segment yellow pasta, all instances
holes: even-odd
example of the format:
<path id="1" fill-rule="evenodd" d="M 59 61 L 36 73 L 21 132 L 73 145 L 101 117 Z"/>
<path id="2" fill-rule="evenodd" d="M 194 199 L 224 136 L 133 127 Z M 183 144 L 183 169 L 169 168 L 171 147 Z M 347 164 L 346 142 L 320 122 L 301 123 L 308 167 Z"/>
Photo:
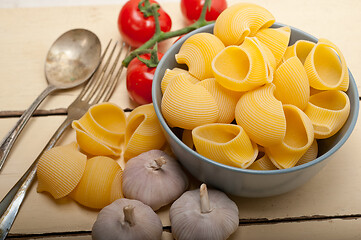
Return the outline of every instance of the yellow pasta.
<path id="1" fill-rule="evenodd" d="M 286 60 L 290 58 L 295 56 L 298 57 L 302 64 L 304 64 L 306 59 L 308 55 L 311 51 L 315 45 L 315 43 L 305 40 L 298 40 L 292 45 L 288 47 L 283 57 L 284 60 Z"/>
<path id="2" fill-rule="evenodd" d="M 187 65 L 189 70 L 189 73 L 195 77 L 201 80 L 213 77 L 213 74 L 211 64 L 214 57 L 224 48 L 224 45 L 215 35 L 208 33 L 197 33 L 188 38 L 182 45 L 179 51 L 175 56 L 177 63 L 181 64 L 183 63 Z"/>
<path id="3" fill-rule="evenodd" d="M 100 209 L 108 205 L 117 199 L 123 198 L 121 181 L 123 172 L 120 166 L 112 159 L 108 157 L 102 156 L 98 156 L 92 158 L 88 160 L 86 164 L 86 168 L 83 176 L 80 182 L 74 190 L 70 193 L 70 197 L 82 205 L 87 207 L 96 209 Z"/>
<path id="4" fill-rule="evenodd" d="M 263 155 L 249 166 L 248 169 L 257 170 L 276 170 L 278 169 L 272 162 L 267 155 L 268 154 L 262 153 Z"/>
<path id="5" fill-rule="evenodd" d="M 204 124 L 217 122 L 219 116 L 219 112 L 217 103 L 213 96 L 202 86 L 190 82 L 186 74 L 180 74 L 175 77 L 167 88 L 163 96 L 161 104 L 161 110 L 164 117 L 168 124 L 173 127 L 179 127 L 185 129 L 191 130 L 196 127 Z"/>
<path id="6" fill-rule="evenodd" d="M 255 4 L 249 3 L 239 3 L 229 7 L 222 12 L 217 19 L 215 23 L 214 29 L 214 33 L 226 46 L 233 45 L 238 45 L 242 43 L 246 36 L 254 37 L 259 29 L 263 28 L 267 28 L 271 26 L 275 21 L 274 17 L 269 11 L 262 7 Z"/>
<path id="7" fill-rule="evenodd" d="M 76 187 L 84 173 L 86 164 L 87 156 L 78 151 L 78 145 L 74 142 L 67 145 L 55 147 L 47 151 L 43 154 L 39 160 L 37 167 L 37 172 L 38 184 L 37 191 L 41 192 L 45 191 L 50 193 L 55 199 L 58 199 L 64 197 L 70 193 Z"/>
<path id="8" fill-rule="evenodd" d="M 275 85 L 271 83 L 251 91 L 247 92 L 241 96 L 236 106 L 235 113 L 235 117 L 238 125 L 240 125 L 247 133 L 251 140 L 264 147 L 281 143 L 286 133 L 286 121 L 282 105 L 282 103 L 274 97 L 273 93 L 275 89 Z"/>
<path id="9" fill-rule="evenodd" d="M 230 46 L 221 51 L 214 59 L 212 63 L 213 72 L 217 82 L 224 87 L 233 91 L 246 91 L 254 89 L 267 83 L 271 80 L 269 77 L 270 71 L 268 59 L 265 53 L 257 43 L 255 39 L 250 38 L 246 38 L 242 45 L 238 46 Z"/>
<path id="10" fill-rule="evenodd" d="M 127 160 L 136 156 L 144 152 L 154 149 L 160 149 L 164 145 L 166 141 L 152 103 L 148 104 L 139 106 L 132 111 L 127 118 L 125 136 L 125 143 L 124 158 L 127 162 Z"/>
<path id="11" fill-rule="evenodd" d="M 182 134 L 182 142 L 186 144 L 189 148 L 193 149 L 194 147 L 194 145 L 192 135 L 192 130 L 187 130 L 185 129 Z"/>
<path id="12" fill-rule="evenodd" d="M 193 129 L 192 134 L 195 147 L 198 153 L 212 160 L 219 162 L 223 164 L 237 167 L 246 168 L 254 162 L 258 154 L 258 148 L 256 144 L 250 140 L 245 131 L 239 125 L 229 124 L 215 123 L 213 124 L 207 124 Z"/>
<path id="13" fill-rule="evenodd" d="M 124 141 L 125 123 L 125 113 L 120 107 L 112 103 L 106 102 L 92 106 L 83 117 L 76 121 L 73 121 L 72 126 L 76 131 L 76 135 L 77 141 L 82 150 L 93 155 L 110 155 L 119 156 L 121 151 L 121 145 Z"/>
<path id="14" fill-rule="evenodd" d="M 235 116 L 234 115 L 235 107 L 242 93 L 229 90 L 221 86 L 215 79 L 216 78 L 210 78 L 201 81 L 197 84 L 202 86 L 205 87 L 208 91 L 214 98 L 218 106 L 219 112 L 219 117 L 217 121 L 219 123 L 230 123 L 234 120 Z"/>
<path id="15" fill-rule="evenodd" d="M 274 79 L 272 83 L 277 87 L 274 93 L 275 97 L 279 100 L 284 104 L 292 104 L 303 110 L 306 106 L 309 100 L 310 94 L 310 88 L 306 72 L 300 60 L 296 57 L 292 57 L 287 60 L 277 68 L 274 75 Z"/>
<path id="16" fill-rule="evenodd" d="M 189 75 L 188 79 L 193 83 L 195 83 L 199 82 L 199 79 L 196 78 L 191 75 L 190 74 L 188 71 L 180 68 L 175 68 L 171 70 L 167 68 L 162 79 L 161 84 L 161 90 L 164 95 L 164 93 L 171 80 L 177 75 L 183 73 L 185 73 Z"/>
<path id="17" fill-rule="evenodd" d="M 307 57 L 304 65 L 310 82 L 310 86 L 316 89 L 321 90 L 339 90 L 346 91 L 349 86 L 349 76 L 347 67 L 346 62 L 343 55 L 337 46 L 329 41 L 325 39 L 319 39 L 319 40 L 315 47 L 311 51 Z"/>
<path id="18" fill-rule="evenodd" d="M 298 166 L 312 161 L 316 159 L 318 154 L 318 146 L 317 141 L 315 138 L 314 140 L 310 147 L 306 152 L 300 159 L 297 163 L 296 166 Z"/>
<path id="19" fill-rule="evenodd" d="M 315 138 L 320 139 L 328 138 L 332 136 L 339 131 L 346 121 L 349 115 L 350 109 L 350 102 L 347 94 L 342 91 L 338 90 L 331 90 L 318 93 L 311 96 L 308 104 L 304 111 L 312 121 L 315 133 Z"/>
<path id="20" fill-rule="evenodd" d="M 286 133 L 284 138 L 281 143 L 271 146 L 265 147 L 265 152 L 276 167 L 280 169 L 290 168 L 296 165 L 299 160 L 306 152 L 313 142 L 314 138 L 314 132 L 312 122 L 304 112 L 295 106 L 286 103 L 283 107 L 286 119 Z"/>
<path id="21" fill-rule="evenodd" d="M 276 64 L 279 64 L 282 58 L 285 53 L 289 43 L 291 30 L 290 31 L 290 27 L 286 26 L 285 27 L 275 28 L 268 28 L 262 29 L 256 33 L 256 37 L 260 42 L 264 44 L 270 49 L 273 54 L 275 58 Z"/>

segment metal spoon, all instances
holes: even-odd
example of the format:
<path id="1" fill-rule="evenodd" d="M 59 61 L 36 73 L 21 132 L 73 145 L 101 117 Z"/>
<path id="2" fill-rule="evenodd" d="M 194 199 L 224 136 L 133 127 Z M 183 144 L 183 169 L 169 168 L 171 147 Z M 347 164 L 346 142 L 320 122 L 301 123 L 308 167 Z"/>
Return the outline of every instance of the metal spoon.
<path id="1" fill-rule="evenodd" d="M 61 35 L 52 45 L 47 55 L 45 63 L 45 74 L 48 84 L 47 88 L 43 91 L 23 114 L 13 128 L 0 143 L 0 171 L 16 139 L 34 112 L 40 104 L 48 95 L 57 90 L 73 88 L 83 83 L 91 77 L 100 63 L 101 53 L 101 43 L 97 36 L 89 30 L 81 29 L 73 29 Z"/>

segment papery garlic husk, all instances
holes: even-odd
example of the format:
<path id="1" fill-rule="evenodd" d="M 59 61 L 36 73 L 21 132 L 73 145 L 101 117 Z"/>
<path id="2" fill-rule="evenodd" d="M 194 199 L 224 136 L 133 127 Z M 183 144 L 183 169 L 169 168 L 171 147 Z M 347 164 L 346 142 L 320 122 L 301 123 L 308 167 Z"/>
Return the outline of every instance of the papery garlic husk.
<path id="1" fill-rule="evenodd" d="M 197 240 L 204 239 L 220 240 L 227 239 L 238 228 L 239 222 L 238 209 L 237 205 L 222 192 L 214 189 L 209 189 L 207 193 L 206 185 L 202 183 L 201 190 L 194 190 L 185 192 L 182 196 L 173 203 L 170 209 L 170 218 L 173 237 L 179 240 Z"/>
<path id="2" fill-rule="evenodd" d="M 123 184 L 122 182 L 123 193 L 126 198 L 135 199 L 139 200 L 148 205 L 154 210 L 157 210 L 161 207 L 173 202 L 175 200 L 185 191 L 188 186 L 188 179 L 177 160 L 168 155 L 164 152 L 160 150 L 151 150 L 141 154 L 131 159 L 126 163 L 123 174 Z"/>
<path id="3" fill-rule="evenodd" d="M 148 206 L 137 200 L 126 199 L 124 198 L 115 201 L 101 210 L 98 215 L 92 229 L 92 240 L 130 240 L 134 239 L 149 240 L 156 240 L 161 239 L 163 229 L 161 221 L 158 215 Z M 130 208 L 131 213 L 130 222 L 126 216 L 126 212 L 123 208 Z"/>

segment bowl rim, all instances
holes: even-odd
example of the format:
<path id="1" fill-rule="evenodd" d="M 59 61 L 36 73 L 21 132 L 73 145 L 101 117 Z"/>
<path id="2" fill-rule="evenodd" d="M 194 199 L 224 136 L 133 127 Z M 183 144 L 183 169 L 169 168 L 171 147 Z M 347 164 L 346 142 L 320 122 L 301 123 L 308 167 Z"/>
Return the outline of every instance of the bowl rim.
<path id="1" fill-rule="evenodd" d="M 255 175 L 272 175 L 285 174 L 302 170 L 321 162 L 336 152 L 346 141 L 350 136 L 355 127 L 357 121 L 359 110 L 359 96 L 357 86 L 352 74 L 349 69 L 349 89 L 347 90 L 353 89 L 355 96 L 354 113 L 351 117 L 349 127 L 342 137 L 333 147 L 323 154 L 310 162 L 290 168 L 273 170 L 258 170 L 238 168 L 220 163 L 205 157 L 189 147 L 178 138 L 170 128 L 166 122 L 161 112 L 161 108 L 158 103 L 156 95 L 159 91 L 162 96 L 160 89 L 160 68 L 156 68 L 152 85 L 152 95 L 153 105 L 158 119 L 163 128 L 172 139 L 186 151 L 205 162 L 209 164 L 212 164 L 230 171 L 238 172 Z M 179 47 L 184 41 L 192 35 L 214 27 L 214 23 L 213 23 L 197 29 L 187 34 L 172 45 L 164 55 L 160 61 L 158 66 L 165 62 L 168 57 L 170 57 L 171 53 L 170 49 Z M 289 26 L 291 30 L 301 33 L 314 42 L 318 42 L 318 39 L 312 35 L 294 27 L 276 22 L 270 27 L 278 27 Z"/>

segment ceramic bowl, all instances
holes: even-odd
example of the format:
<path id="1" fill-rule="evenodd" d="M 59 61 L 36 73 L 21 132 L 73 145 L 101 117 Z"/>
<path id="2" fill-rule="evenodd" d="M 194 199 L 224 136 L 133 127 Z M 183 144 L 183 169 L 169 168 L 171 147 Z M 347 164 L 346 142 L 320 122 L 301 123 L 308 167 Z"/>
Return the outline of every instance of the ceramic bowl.
<path id="1" fill-rule="evenodd" d="M 197 33 L 204 32 L 213 33 L 214 24 L 197 29 L 188 34 L 176 42 L 165 54 L 161 60 L 156 70 L 153 81 L 152 92 L 152 97 L 155 110 L 166 137 L 174 153 L 182 164 L 194 177 L 210 186 L 217 188 L 227 193 L 244 197 L 264 197 L 277 195 L 288 192 L 302 185 L 318 173 L 327 163 L 335 152 L 346 142 L 354 128 L 357 120 L 359 104 L 359 97 L 356 84 L 350 71 L 350 84 L 347 93 L 349 97 L 351 106 L 350 114 L 348 120 L 339 132 L 332 137 L 327 139 L 318 141 L 319 149 L 319 154 L 317 159 L 302 165 L 287 169 L 267 171 L 243 169 L 229 166 L 213 161 L 199 154 L 184 144 L 177 136 L 176 132 L 168 126 L 160 110 L 162 94 L 161 89 L 161 81 L 166 69 L 171 69 L 177 67 L 187 69 L 187 66 L 177 64 L 175 57 L 184 41 L 192 35 Z M 294 44 L 297 40 L 302 39 L 314 42 L 317 42 L 317 38 L 296 28 L 291 27 L 291 34 L 290 45 Z M 284 26 L 283 24 L 275 23 L 272 27 L 279 27 Z"/>

